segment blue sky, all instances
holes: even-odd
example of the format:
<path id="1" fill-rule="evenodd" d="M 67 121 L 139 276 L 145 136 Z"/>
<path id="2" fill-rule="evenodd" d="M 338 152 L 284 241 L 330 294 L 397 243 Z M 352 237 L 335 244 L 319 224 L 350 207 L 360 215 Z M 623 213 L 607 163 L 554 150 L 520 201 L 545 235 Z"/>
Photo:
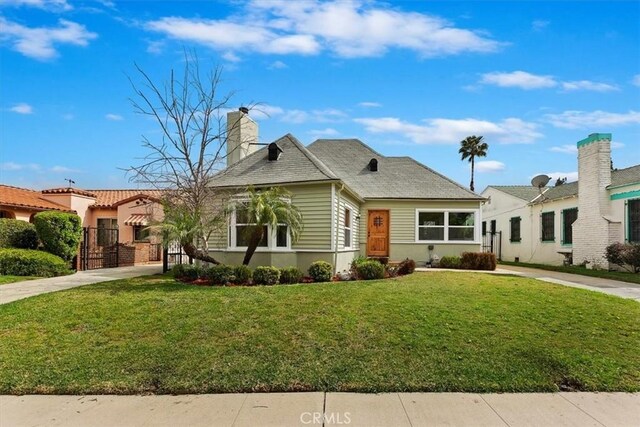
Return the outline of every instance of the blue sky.
<path id="1" fill-rule="evenodd" d="M 458 142 L 469 134 L 482 134 L 490 145 L 489 156 L 479 163 L 475 189 L 482 190 L 487 184 L 526 184 L 538 172 L 573 177 L 577 169 L 575 143 L 593 132 L 612 132 L 614 166 L 621 168 L 640 163 L 640 2 L 558 2 L 304 1 L 123 1 L 77 2 L 69 0 L 0 0 L 0 183 L 39 188 L 65 185 L 64 178 L 72 178 L 82 188 L 132 187 L 121 169 L 135 163 L 144 153 L 140 137 L 158 138 L 157 126 L 134 112 L 129 99 L 133 94 L 127 75 L 136 79 L 135 61 L 157 81 L 165 80 L 171 68 L 182 69 L 184 48 L 196 50 L 203 68 L 224 66 L 223 91 L 236 91 L 233 107 L 260 101 L 269 116 L 259 117 L 261 141 L 267 142 L 290 132 L 307 145 L 317 138 L 357 137 L 385 155 L 409 155 L 467 186 L 470 167 L 457 156 Z"/>

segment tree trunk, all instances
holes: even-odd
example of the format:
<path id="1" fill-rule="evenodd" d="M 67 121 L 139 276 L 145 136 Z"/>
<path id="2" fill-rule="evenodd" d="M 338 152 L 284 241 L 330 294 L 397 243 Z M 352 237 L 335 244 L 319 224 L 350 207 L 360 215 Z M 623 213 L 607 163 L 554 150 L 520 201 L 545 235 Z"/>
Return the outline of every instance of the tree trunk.
<path id="1" fill-rule="evenodd" d="M 243 262 L 243 265 L 248 265 L 258 246 L 263 237 L 263 231 L 264 231 L 263 227 L 258 227 L 252 233 Z"/>
<path id="2" fill-rule="evenodd" d="M 474 189 L 474 158 L 472 155 L 471 160 L 471 174 L 470 189 L 473 193 Z"/>
<path id="3" fill-rule="evenodd" d="M 207 254 L 206 252 L 199 249 L 191 243 L 182 243 L 182 247 L 187 255 L 191 258 L 210 263 L 217 264 L 221 263 L 215 259 Z"/>

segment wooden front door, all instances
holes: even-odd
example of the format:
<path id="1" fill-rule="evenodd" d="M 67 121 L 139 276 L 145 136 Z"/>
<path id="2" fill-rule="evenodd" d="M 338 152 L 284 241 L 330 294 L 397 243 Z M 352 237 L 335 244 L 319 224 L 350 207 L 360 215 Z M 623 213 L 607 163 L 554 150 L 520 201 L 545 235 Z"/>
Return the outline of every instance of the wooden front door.
<path id="1" fill-rule="evenodd" d="M 389 257 L 389 210 L 368 210 L 367 243 L 367 256 L 376 257 Z"/>

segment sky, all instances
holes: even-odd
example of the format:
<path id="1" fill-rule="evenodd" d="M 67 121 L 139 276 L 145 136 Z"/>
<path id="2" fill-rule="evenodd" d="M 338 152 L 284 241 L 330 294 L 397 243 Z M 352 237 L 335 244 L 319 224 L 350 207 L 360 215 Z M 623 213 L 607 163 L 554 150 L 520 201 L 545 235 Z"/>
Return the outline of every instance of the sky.
<path id="1" fill-rule="evenodd" d="M 270 142 L 290 132 L 306 145 L 319 138 L 358 138 L 383 155 L 412 157 L 464 185 L 469 183 L 469 163 L 460 161 L 459 142 L 469 135 L 482 135 L 489 145 L 488 157 L 476 161 L 476 191 L 492 184 L 528 185 L 533 176 L 544 173 L 557 177 L 577 178 L 576 142 L 595 132 L 612 133 L 612 157 L 616 169 L 640 164 L 640 1 L 557 1 L 513 2 L 318 0 L 286 1 L 140 1 L 0 0 L 0 183 L 39 189 L 66 185 L 69 178 L 80 188 L 136 188 L 122 169 L 143 162 L 142 137 L 157 141 L 161 134 L 156 123 L 135 112 L 130 99 L 135 96 L 129 79 L 140 84 L 136 63 L 157 83 L 165 82 L 172 70 L 183 70 L 185 49 L 198 55 L 202 70 L 223 67 L 221 93 L 234 92 L 230 108 L 259 103 L 261 111 L 252 112 L 260 125 L 260 142 Z"/>

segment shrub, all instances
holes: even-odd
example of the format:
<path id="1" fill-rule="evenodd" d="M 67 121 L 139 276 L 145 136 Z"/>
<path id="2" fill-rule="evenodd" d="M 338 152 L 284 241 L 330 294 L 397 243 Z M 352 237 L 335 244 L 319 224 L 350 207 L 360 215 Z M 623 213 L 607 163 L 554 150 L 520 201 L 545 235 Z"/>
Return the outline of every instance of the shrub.
<path id="1" fill-rule="evenodd" d="M 38 236 L 34 225 L 25 221 L 13 219 L 0 219 L 0 248 L 11 248 L 32 249 L 36 249 L 38 245 Z"/>
<path id="2" fill-rule="evenodd" d="M 51 277 L 65 275 L 71 273 L 67 262 L 58 256 L 42 251 L 27 249 L 0 249 L 0 274 L 7 275 Z"/>
<path id="3" fill-rule="evenodd" d="M 416 265 L 415 261 L 407 258 L 400 263 L 396 272 L 399 275 L 404 275 L 411 274 L 415 271 Z"/>
<path id="4" fill-rule="evenodd" d="M 640 268 L 640 244 L 632 243 L 624 243 L 616 242 L 606 247 L 606 257 L 609 262 L 624 268 L 633 272 L 637 272 Z M 629 265 L 632 268 L 628 268 Z"/>
<path id="5" fill-rule="evenodd" d="M 385 268 L 379 261 L 375 260 L 369 260 L 359 264 L 356 268 L 358 277 L 363 280 L 369 280 L 382 279 L 384 278 Z"/>
<path id="6" fill-rule="evenodd" d="M 255 284 L 262 285 L 273 285 L 277 284 L 280 277 L 280 271 L 278 268 L 270 266 L 259 266 L 254 270 L 253 275 L 253 280 Z"/>
<path id="7" fill-rule="evenodd" d="M 288 267 L 281 269 L 279 282 L 283 284 L 293 284 L 300 283 L 304 274 L 297 268 L 295 267 Z"/>
<path id="8" fill-rule="evenodd" d="M 212 284 L 221 285 L 225 285 L 230 282 L 234 279 L 234 267 L 227 265 L 219 264 L 203 270 L 202 275 L 203 278 L 209 280 Z"/>
<path id="9" fill-rule="evenodd" d="M 309 276 L 316 282 L 327 282 L 331 280 L 333 268 L 331 264 L 325 261 L 316 261 L 311 264 L 308 270 Z"/>
<path id="10" fill-rule="evenodd" d="M 244 265 L 239 265 L 234 267 L 233 268 L 233 283 L 238 284 L 248 284 L 252 278 L 252 271 L 248 266 Z"/>
<path id="11" fill-rule="evenodd" d="M 495 270 L 497 264 L 495 254 L 491 253 L 473 252 L 464 252 L 461 256 L 461 265 L 463 269 L 480 270 Z"/>
<path id="12" fill-rule="evenodd" d="M 440 268 L 459 269 L 462 267 L 461 258 L 457 256 L 443 256 L 440 260 L 438 266 Z"/>
<path id="13" fill-rule="evenodd" d="M 203 273 L 203 269 L 197 265 L 187 264 L 181 264 L 173 267 L 172 270 L 175 278 L 184 280 L 191 281 L 198 279 Z"/>
<path id="14" fill-rule="evenodd" d="M 38 236 L 42 242 L 45 250 L 68 261 L 72 259 L 77 253 L 82 235 L 81 218 L 74 214 L 52 211 L 47 211 L 36 214 L 34 218 L 34 222 Z"/>

